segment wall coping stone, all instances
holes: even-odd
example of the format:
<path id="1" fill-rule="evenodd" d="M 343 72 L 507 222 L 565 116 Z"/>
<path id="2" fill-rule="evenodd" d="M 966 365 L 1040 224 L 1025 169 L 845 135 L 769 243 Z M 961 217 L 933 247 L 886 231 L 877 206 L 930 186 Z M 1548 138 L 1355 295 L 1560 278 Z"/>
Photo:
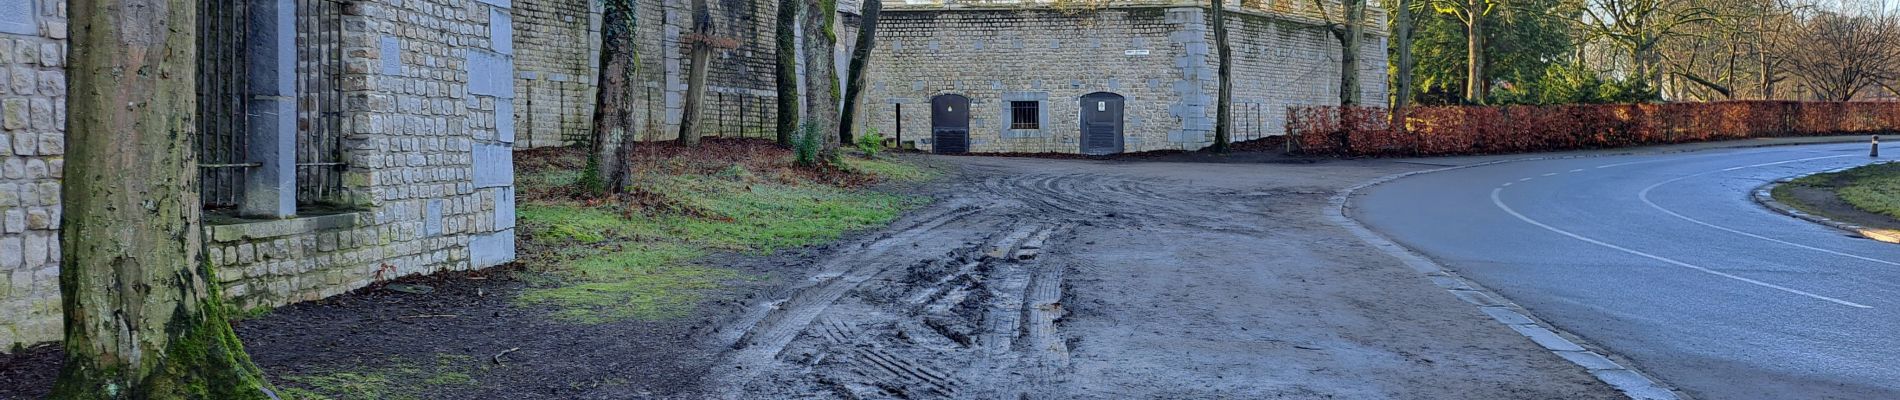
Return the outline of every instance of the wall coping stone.
<path id="1" fill-rule="evenodd" d="M 240 222 L 225 224 L 206 224 L 205 229 L 211 233 L 211 239 L 216 242 L 229 242 L 280 237 L 319 231 L 345 229 L 369 225 L 372 215 L 367 210 L 328 215 L 295 217 L 287 219 L 269 220 L 245 220 Z"/>

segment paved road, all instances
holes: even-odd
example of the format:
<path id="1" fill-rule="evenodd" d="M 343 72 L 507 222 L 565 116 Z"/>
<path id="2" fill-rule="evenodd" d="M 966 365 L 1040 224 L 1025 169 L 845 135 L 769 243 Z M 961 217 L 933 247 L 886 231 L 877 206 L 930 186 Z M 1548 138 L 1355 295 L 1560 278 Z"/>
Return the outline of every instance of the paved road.
<path id="1" fill-rule="evenodd" d="M 1509 163 L 1419 175 L 1371 188 L 1353 202 L 1353 217 L 1528 308 L 1535 315 L 1635 363 L 1641 369 L 1694 397 L 1707 399 L 1900 398 L 1900 246 L 1851 237 L 1842 232 L 1777 214 L 1751 202 L 1751 191 L 1776 178 L 1868 163 L 1865 145 L 1837 144 Z M 1882 153 L 1900 154 L 1900 147 Z"/>

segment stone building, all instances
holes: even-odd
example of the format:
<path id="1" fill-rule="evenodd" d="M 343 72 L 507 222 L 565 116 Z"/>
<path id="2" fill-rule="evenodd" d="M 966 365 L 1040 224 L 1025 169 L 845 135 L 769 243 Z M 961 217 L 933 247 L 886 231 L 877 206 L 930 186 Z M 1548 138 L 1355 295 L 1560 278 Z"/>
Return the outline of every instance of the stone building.
<path id="1" fill-rule="evenodd" d="M 407 275 L 499 265 L 513 259 L 514 38 L 511 0 L 258 0 L 201 2 L 198 142 L 208 264 L 213 266 L 233 307 L 256 309 L 332 296 L 379 281 Z M 65 0 L 0 0 L 0 92 L 0 229 L 0 349 L 60 338 L 58 223 L 64 131 L 65 65 L 68 9 Z"/>
<path id="2" fill-rule="evenodd" d="M 859 127 L 932 151 L 1105 153 L 1202 148 L 1212 143 L 1217 60 L 1205 2 L 1174 0 L 886 0 Z M 1234 141 L 1282 134 L 1287 106 L 1337 103 L 1341 46 L 1327 26 L 1343 17 L 1338 0 L 1328 0 L 1325 13 L 1310 0 L 1229 0 L 1229 23 L 1235 70 L 1233 115 Z M 584 141 L 590 129 L 598 58 L 599 2 L 588 0 L 516 0 L 515 12 L 520 44 L 515 111 L 524 128 L 519 147 L 556 146 Z M 706 116 L 709 135 L 770 136 L 774 119 L 773 35 L 776 0 L 711 1 L 719 35 L 739 39 L 739 48 L 720 50 L 713 60 Z M 689 1 L 638 0 L 637 42 L 640 54 L 636 124 L 651 130 L 651 140 L 676 139 L 685 87 L 687 49 L 677 40 L 690 27 Z M 1385 99 L 1386 18 L 1377 1 L 1370 1 L 1360 63 L 1362 97 L 1371 103 Z M 859 18 L 857 1 L 839 2 L 838 76 L 842 77 Z M 949 124 L 945 132 L 964 132 L 952 146 L 938 146 L 933 134 L 938 123 Z M 962 109 L 940 120 L 932 115 L 937 109 Z M 587 19 L 571 13 L 588 9 Z M 1095 137 L 1085 149 L 1083 137 Z"/>
<path id="3" fill-rule="evenodd" d="M 1159 150 L 1196 150 L 1212 144 L 1216 107 L 1218 61 L 1206 2 L 1163 0 L 1065 1 L 1015 0 L 951 1 L 910 0 L 889 3 L 880 18 L 869 91 L 864 99 L 867 126 L 920 148 L 940 152 L 1043 152 L 1099 154 Z M 1287 106 L 1339 103 L 1341 44 L 1326 26 L 1343 15 L 1337 0 L 1327 1 L 1330 20 L 1312 2 L 1296 0 L 1228 0 L 1228 24 L 1233 67 L 1232 130 L 1235 141 L 1282 134 Z M 1368 2 L 1368 23 L 1359 60 L 1363 99 L 1376 103 L 1385 99 L 1387 32 L 1377 0 Z"/>

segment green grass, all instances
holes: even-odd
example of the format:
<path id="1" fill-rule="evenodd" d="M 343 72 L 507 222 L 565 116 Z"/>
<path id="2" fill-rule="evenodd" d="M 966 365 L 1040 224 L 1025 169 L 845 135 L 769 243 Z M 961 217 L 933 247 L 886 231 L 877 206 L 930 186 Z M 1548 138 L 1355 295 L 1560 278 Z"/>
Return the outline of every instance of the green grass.
<path id="1" fill-rule="evenodd" d="M 887 180 L 906 182 L 918 182 L 932 179 L 938 176 L 938 171 L 926 169 L 910 163 L 880 159 L 845 158 L 846 168 L 874 175 Z"/>
<path id="2" fill-rule="evenodd" d="M 463 355 L 437 354 L 431 362 L 419 363 L 399 359 L 385 366 L 333 371 L 303 375 L 278 376 L 280 392 L 288 398 L 302 400 L 369 400 L 373 399 L 408 400 L 425 398 L 424 394 L 452 388 L 472 388 L 477 384 L 471 374 L 485 367 L 473 357 Z"/>
<path id="3" fill-rule="evenodd" d="M 1812 175 L 1796 180 L 1792 183 L 1818 187 L 1828 187 L 1834 189 L 1842 200 L 1862 210 L 1900 219 L 1900 163 L 1883 163 L 1855 168 L 1840 172 Z"/>
<path id="4" fill-rule="evenodd" d="M 535 247 L 550 253 L 528 257 L 531 285 L 517 300 L 527 304 L 552 307 L 554 318 L 579 323 L 603 323 L 627 320 L 660 320 L 687 317 L 702 299 L 734 283 L 758 278 L 730 269 L 693 264 L 695 260 L 713 252 L 728 251 L 763 253 L 835 240 L 846 232 L 881 226 L 896 218 L 904 210 L 922 204 L 922 199 L 813 183 L 789 183 L 760 179 L 752 172 L 736 166 L 705 175 L 647 175 L 639 180 L 646 193 L 665 199 L 668 209 L 628 211 L 622 204 L 589 204 L 573 201 L 526 201 L 517 208 L 524 235 Z M 854 160 L 854 166 L 889 179 L 927 180 L 931 173 L 895 161 Z M 559 184 L 572 178 L 529 177 L 520 180 L 524 184 Z"/>

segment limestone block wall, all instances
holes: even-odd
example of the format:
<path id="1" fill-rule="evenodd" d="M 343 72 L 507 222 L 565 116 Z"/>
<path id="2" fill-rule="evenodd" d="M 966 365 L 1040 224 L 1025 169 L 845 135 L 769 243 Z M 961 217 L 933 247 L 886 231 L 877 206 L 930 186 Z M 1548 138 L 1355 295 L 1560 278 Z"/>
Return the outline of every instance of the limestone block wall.
<path id="1" fill-rule="evenodd" d="M 11 0 L 0 2 L 0 280 L 0 339 L 0 352 L 18 342 L 34 342 L 57 337 L 61 332 L 61 308 L 57 278 L 60 268 L 58 233 L 60 215 L 60 195 L 64 148 L 66 77 L 64 70 L 68 15 L 64 0 Z"/>
<path id="2" fill-rule="evenodd" d="M 513 5 L 515 62 L 517 95 L 514 106 L 518 128 L 516 146 L 523 148 L 557 146 L 585 141 L 590 133 L 598 79 L 600 14 L 603 2 L 599 0 L 516 0 Z"/>
<path id="3" fill-rule="evenodd" d="M 1123 95 L 1125 151 L 1192 150 L 1212 145 L 1219 67 L 1205 7 L 1119 5 L 1079 11 L 1044 7 L 983 8 L 964 3 L 946 5 L 894 7 L 883 14 L 866 103 L 866 127 L 875 127 L 887 137 L 894 137 L 901 117 L 904 140 L 929 150 L 931 97 L 955 93 L 971 98 L 971 152 L 1080 152 L 1080 96 L 1099 91 Z M 1228 20 L 1235 64 L 1233 117 L 1235 141 L 1280 134 L 1288 105 L 1337 103 L 1340 44 L 1316 19 L 1236 7 Z M 1372 28 L 1361 57 L 1361 82 L 1366 102 L 1383 101 L 1385 89 L 1384 29 Z M 1037 130 L 1009 129 L 1009 101 L 1039 101 L 1045 117 Z"/>
<path id="4" fill-rule="evenodd" d="M 319 44 L 341 47 L 343 71 L 340 77 L 343 174 L 339 204 L 299 205 L 295 216 L 278 219 L 244 219 L 208 212 L 205 219 L 206 261 L 214 267 L 231 305 L 244 309 L 272 307 L 336 295 L 380 281 L 407 275 L 487 267 L 509 262 L 514 258 L 514 201 L 512 151 L 515 138 L 515 58 L 512 3 L 508 0 L 362 0 L 343 7 L 341 42 Z M 57 272 L 58 181 L 63 128 L 65 7 L 63 0 L 0 1 L 0 77 L 0 144 L 0 224 L 0 273 L 8 278 L 0 288 L 0 349 L 58 339 L 60 332 Z"/>
<path id="5" fill-rule="evenodd" d="M 516 90 L 514 108 L 523 136 L 515 145 L 522 148 L 566 145 L 584 141 L 591 129 L 591 113 L 597 89 L 600 11 L 599 0 L 515 0 Z M 772 137 L 776 119 L 775 34 L 777 0 L 726 0 L 709 2 L 717 36 L 736 40 L 737 47 L 715 50 L 708 78 L 710 85 L 704 104 L 705 136 Z M 636 44 L 640 63 L 635 85 L 636 127 L 647 133 L 641 140 L 675 140 L 682 115 L 691 50 L 680 39 L 691 31 L 690 1 L 637 0 Z M 857 25 L 860 0 L 839 1 L 837 75 L 843 80 Z"/>
<path id="6" fill-rule="evenodd" d="M 902 105 L 902 139 L 930 150 L 930 100 L 940 94 L 959 94 L 971 98 L 971 152 L 1080 152 L 1080 98 L 1088 93 L 1107 92 L 1124 95 L 1124 144 L 1128 151 L 1188 148 L 1194 144 L 1181 141 L 1181 130 L 1205 112 L 1189 108 L 1186 100 L 1207 101 L 1182 94 L 1202 90 L 1201 71 L 1186 71 L 1203 63 L 1185 59 L 1205 53 L 1205 45 L 1194 42 L 1201 36 L 1181 34 L 1206 24 L 1166 8 L 1117 8 L 1078 13 L 1055 10 L 907 10 L 894 8 L 881 15 L 878 47 L 874 49 L 871 87 L 865 98 L 867 127 L 876 127 L 885 137 L 898 137 L 897 112 Z M 1009 100 L 1040 101 L 1048 116 L 1038 131 L 1009 130 Z"/>
<path id="7" fill-rule="evenodd" d="M 1284 134 L 1287 107 L 1305 105 L 1337 105 L 1339 101 L 1341 46 L 1332 34 L 1319 28 L 1319 21 L 1292 16 L 1243 11 L 1230 14 L 1228 23 L 1235 76 L 1232 119 L 1235 141 Z M 1363 39 L 1358 57 L 1361 100 L 1364 105 L 1381 105 L 1387 103 L 1387 29 L 1369 28 Z M 1209 91 L 1218 90 L 1217 82 L 1208 85 Z M 1371 19 L 1375 26 L 1382 26 L 1382 20 Z M 1207 40 L 1212 43 L 1211 32 Z"/>

